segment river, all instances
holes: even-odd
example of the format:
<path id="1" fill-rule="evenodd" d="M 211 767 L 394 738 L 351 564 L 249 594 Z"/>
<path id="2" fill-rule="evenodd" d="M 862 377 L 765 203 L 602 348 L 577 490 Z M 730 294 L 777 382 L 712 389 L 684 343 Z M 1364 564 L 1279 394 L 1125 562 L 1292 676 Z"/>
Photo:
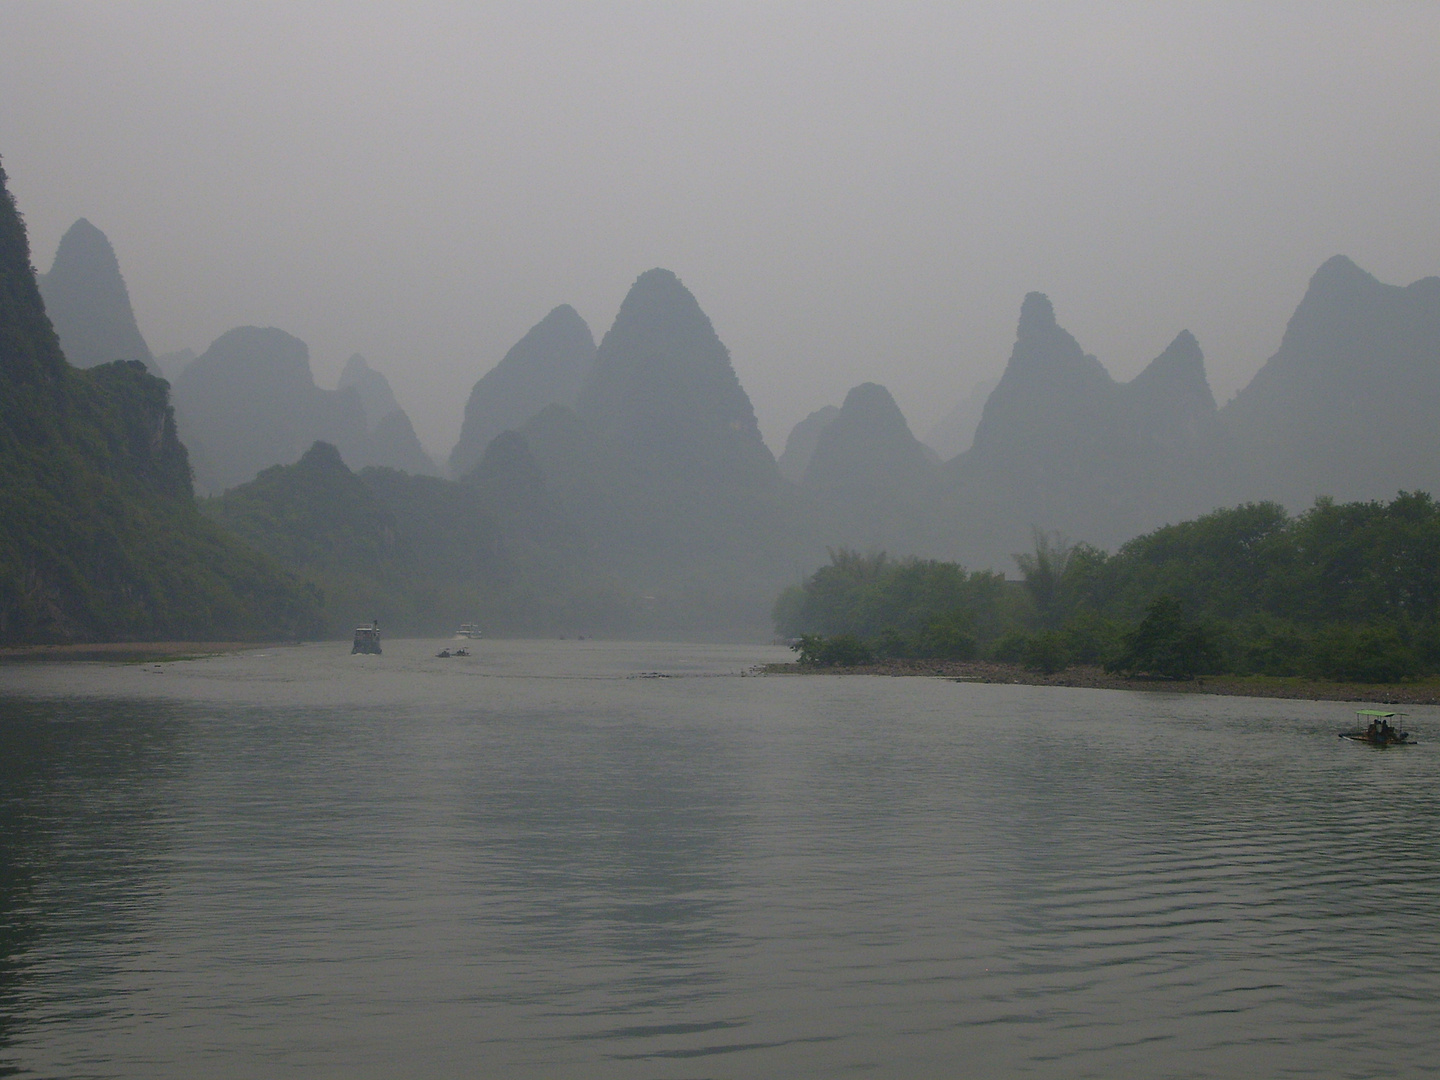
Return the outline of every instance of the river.
<path id="1" fill-rule="evenodd" d="M 1440 709 L 1412 707 L 1406 721 L 1421 745 L 1382 752 L 1336 739 L 1353 712 L 1340 704 L 838 676 L 743 677 L 753 664 L 789 657 L 778 648 L 571 641 L 474 643 L 472 658 L 435 659 L 438 642 L 393 641 L 381 657 L 350 657 L 347 645 L 315 644 L 164 664 L 29 663 L 0 666 L 0 1075 L 81 1078 L 308 1078 L 1189 1077 L 1410 1077 L 1440 1068 Z"/>

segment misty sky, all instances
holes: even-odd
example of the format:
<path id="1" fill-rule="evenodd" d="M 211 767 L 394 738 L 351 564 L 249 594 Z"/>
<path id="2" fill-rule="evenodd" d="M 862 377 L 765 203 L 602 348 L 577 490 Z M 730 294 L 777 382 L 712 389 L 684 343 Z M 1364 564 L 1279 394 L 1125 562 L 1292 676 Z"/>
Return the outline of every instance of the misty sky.
<path id="1" fill-rule="evenodd" d="M 156 352 L 206 345 L 236 324 L 278 325 L 309 342 L 318 380 L 329 386 L 354 350 L 387 374 L 431 451 L 449 453 L 472 382 L 553 305 L 571 302 L 601 336 L 635 276 L 654 265 L 678 272 L 713 320 L 776 450 L 793 422 L 867 379 L 890 386 L 918 434 L 1006 360 L 1024 292 L 1047 291 L 1061 322 L 1119 378 L 1130 378 L 1184 327 L 1198 334 L 1218 397 L 1226 400 L 1274 349 L 1310 275 L 1327 256 L 1344 252 L 1385 281 L 1404 284 L 1440 269 L 1440 4 L 849 4 L 825 3 L 221 4 L 0 4 L 0 150 L 42 271 L 74 218 L 88 216 L 115 243 L 142 329 Z"/>

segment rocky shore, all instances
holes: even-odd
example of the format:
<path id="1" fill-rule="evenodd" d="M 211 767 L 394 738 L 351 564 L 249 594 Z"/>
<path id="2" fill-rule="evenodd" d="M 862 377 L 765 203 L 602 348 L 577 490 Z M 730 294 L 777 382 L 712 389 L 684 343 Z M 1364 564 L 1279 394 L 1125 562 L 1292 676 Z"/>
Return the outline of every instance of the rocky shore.
<path id="1" fill-rule="evenodd" d="M 1189 693 L 1391 704 L 1440 704 L 1440 678 L 1397 684 L 1336 683 L 1295 677 L 1248 676 L 1210 676 L 1178 681 L 1128 677 L 1108 673 L 1099 667 L 1077 666 L 1050 675 L 1024 669 L 1021 665 L 982 661 L 914 660 L 891 660 L 867 665 L 843 668 L 802 668 L 796 663 L 763 665 L 759 672 L 766 675 L 801 675 L 824 674 L 939 677 L 965 682 L 996 683 L 1173 693 Z"/>

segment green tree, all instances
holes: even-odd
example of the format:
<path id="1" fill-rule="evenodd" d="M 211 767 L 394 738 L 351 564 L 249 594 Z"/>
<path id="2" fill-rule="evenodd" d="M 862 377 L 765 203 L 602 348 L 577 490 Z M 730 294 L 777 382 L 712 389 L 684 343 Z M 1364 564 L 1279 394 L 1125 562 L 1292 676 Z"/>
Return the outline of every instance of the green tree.
<path id="1" fill-rule="evenodd" d="M 1122 653 L 1110 667 L 1114 670 L 1127 673 L 1144 673 L 1167 679 L 1184 679 L 1217 670 L 1219 666 L 1218 649 L 1212 636 L 1202 625 L 1186 620 L 1180 600 L 1167 594 L 1155 600 L 1138 626 L 1124 637 Z"/>

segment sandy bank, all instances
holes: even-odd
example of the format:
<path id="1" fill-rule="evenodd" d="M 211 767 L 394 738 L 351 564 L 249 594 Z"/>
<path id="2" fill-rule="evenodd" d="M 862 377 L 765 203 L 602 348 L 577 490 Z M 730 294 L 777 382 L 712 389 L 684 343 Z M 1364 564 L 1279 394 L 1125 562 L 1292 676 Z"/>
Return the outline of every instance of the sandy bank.
<path id="1" fill-rule="evenodd" d="M 1212 676 L 1177 682 L 1112 675 L 1097 667 L 1079 666 L 1051 675 L 1028 671 L 1017 665 L 982 661 L 894 660 L 848 668 L 800 668 L 797 663 L 764 665 L 759 672 L 768 675 L 847 674 L 942 677 L 962 681 L 1174 693 L 1189 693 L 1394 704 L 1440 704 L 1440 679 L 1432 678 L 1411 683 L 1393 684 L 1334 683 L 1300 678 L 1257 676 Z"/>
<path id="2" fill-rule="evenodd" d="M 0 661 L 103 661 L 125 663 L 191 659 L 270 647 L 275 643 L 235 642 L 124 642 L 33 645 L 0 648 Z"/>

